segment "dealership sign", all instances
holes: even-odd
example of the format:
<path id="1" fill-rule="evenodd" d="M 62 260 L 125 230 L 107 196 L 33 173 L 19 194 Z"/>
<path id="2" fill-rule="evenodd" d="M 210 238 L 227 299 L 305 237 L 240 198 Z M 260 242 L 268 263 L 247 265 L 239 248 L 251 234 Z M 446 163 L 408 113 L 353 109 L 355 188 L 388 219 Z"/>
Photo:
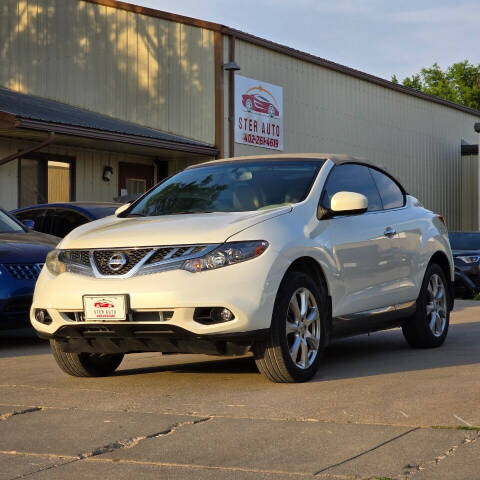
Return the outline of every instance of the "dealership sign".
<path id="1" fill-rule="evenodd" d="M 278 86 L 241 76 L 235 75 L 235 142 L 277 150 L 283 150 L 283 88 Z"/>

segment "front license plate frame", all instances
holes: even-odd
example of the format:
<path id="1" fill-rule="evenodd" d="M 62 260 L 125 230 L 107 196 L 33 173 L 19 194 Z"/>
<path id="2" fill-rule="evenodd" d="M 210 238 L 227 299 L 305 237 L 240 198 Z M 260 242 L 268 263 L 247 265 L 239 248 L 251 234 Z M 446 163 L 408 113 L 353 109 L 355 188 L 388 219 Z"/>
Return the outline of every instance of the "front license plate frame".
<path id="1" fill-rule="evenodd" d="M 92 322 L 127 321 L 129 310 L 128 294 L 107 294 L 105 295 L 83 295 L 83 308 L 85 317 L 85 321 Z"/>

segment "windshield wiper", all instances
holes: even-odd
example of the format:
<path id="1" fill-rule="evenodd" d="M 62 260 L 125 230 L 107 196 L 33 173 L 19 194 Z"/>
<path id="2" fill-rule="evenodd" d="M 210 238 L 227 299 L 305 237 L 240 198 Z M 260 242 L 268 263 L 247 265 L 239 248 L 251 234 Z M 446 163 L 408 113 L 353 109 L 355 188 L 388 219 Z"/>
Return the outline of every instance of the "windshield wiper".
<path id="1" fill-rule="evenodd" d="M 126 218 L 131 217 L 145 217 L 146 215 L 139 213 L 130 213 L 125 216 Z"/>

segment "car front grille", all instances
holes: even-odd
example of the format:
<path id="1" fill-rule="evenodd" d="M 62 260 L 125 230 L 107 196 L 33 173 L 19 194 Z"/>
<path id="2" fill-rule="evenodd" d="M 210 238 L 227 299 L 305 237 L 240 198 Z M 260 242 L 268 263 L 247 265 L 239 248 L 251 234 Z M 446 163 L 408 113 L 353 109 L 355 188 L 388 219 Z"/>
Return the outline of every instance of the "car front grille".
<path id="1" fill-rule="evenodd" d="M 201 255 L 211 250 L 216 245 L 181 245 L 179 246 L 166 246 L 124 249 L 64 250 L 62 254 L 64 260 L 71 265 L 68 271 L 76 273 L 100 277 L 113 276 L 113 277 L 150 274 L 162 270 L 177 268 L 186 259 Z"/>
<path id="2" fill-rule="evenodd" d="M 155 311 L 141 312 L 135 311 L 131 312 L 129 321 L 133 322 L 164 322 L 172 319 L 174 312 L 172 311 L 158 310 L 160 311 Z M 77 312 L 62 312 L 70 321 L 80 323 L 85 322 L 85 313 L 76 311 Z"/>
<path id="3" fill-rule="evenodd" d="M 205 249 L 207 247 L 204 245 L 198 245 L 194 246 L 168 247 L 160 248 L 148 259 L 147 264 L 151 264 L 171 259 L 175 259 L 195 254 Z"/>
<path id="4" fill-rule="evenodd" d="M 141 261 L 146 255 L 152 251 L 152 249 L 134 249 L 130 250 L 97 250 L 93 252 L 93 257 L 98 271 L 103 275 L 123 275 L 127 273 Z M 109 265 L 110 259 L 117 254 L 123 254 L 126 262 L 120 269 L 116 270 L 112 269 Z"/>
<path id="5" fill-rule="evenodd" d="M 39 263 L 37 264 L 4 264 L 5 269 L 17 280 L 36 280 L 40 273 L 44 263 Z"/>

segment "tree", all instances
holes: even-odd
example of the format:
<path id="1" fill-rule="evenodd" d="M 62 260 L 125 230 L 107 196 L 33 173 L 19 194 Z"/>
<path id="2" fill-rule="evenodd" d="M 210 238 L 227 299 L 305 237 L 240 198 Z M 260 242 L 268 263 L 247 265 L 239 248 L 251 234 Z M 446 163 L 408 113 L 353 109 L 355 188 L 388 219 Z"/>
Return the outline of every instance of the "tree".
<path id="1" fill-rule="evenodd" d="M 480 109 L 480 65 L 471 64 L 468 60 L 452 64 L 444 72 L 436 62 L 430 67 L 422 68 L 420 73 L 407 77 L 401 82 L 404 86 L 455 102 L 476 109 Z M 397 77 L 393 74 L 392 79 L 392 83 L 398 83 Z"/>

